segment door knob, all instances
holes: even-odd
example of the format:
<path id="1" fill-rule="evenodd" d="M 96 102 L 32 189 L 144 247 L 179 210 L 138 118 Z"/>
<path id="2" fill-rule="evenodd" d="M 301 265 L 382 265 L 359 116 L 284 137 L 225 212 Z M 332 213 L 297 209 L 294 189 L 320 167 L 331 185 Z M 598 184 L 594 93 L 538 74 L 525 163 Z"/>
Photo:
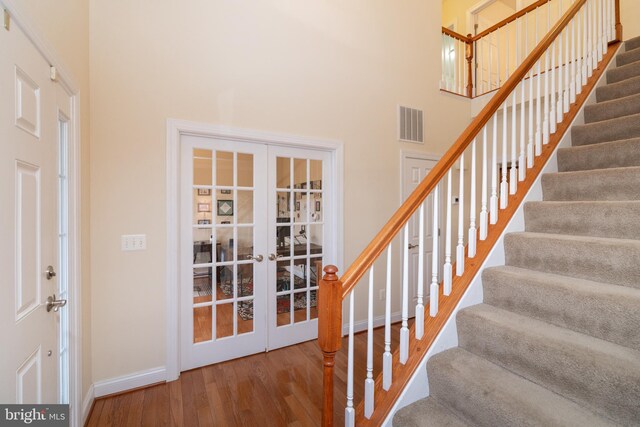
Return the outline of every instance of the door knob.
<path id="1" fill-rule="evenodd" d="M 409 250 L 413 249 L 418 247 L 420 245 L 414 244 L 416 245 L 412 244 L 409 244 L 408 247 Z"/>
<path id="2" fill-rule="evenodd" d="M 49 265 L 46 270 L 45 272 L 45 276 L 47 280 L 51 280 L 52 278 L 56 276 L 56 273 L 53 266 Z"/>
<path id="3" fill-rule="evenodd" d="M 246 259 L 251 260 L 255 260 L 257 262 L 262 262 L 264 258 L 263 255 L 251 256 L 253 255 L 247 255 Z"/>
<path id="4" fill-rule="evenodd" d="M 274 261 L 278 259 L 279 259 L 284 257 L 281 255 L 277 255 L 273 253 L 271 253 L 268 258 L 270 261 Z"/>
<path id="5" fill-rule="evenodd" d="M 63 299 L 59 300 L 57 300 L 55 294 L 52 296 L 47 297 L 47 302 L 46 309 L 49 313 L 52 309 L 54 312 L 58 312 L 60 307 L 64 307 L 67 303 L 67 300 Z"/>

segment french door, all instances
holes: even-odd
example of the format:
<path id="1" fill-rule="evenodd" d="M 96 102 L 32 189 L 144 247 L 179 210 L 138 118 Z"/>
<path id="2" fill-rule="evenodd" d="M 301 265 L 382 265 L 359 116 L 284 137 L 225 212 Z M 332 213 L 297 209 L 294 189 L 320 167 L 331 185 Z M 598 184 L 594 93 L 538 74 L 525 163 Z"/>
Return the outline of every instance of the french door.
<path id="1" fill-rule="evenodd" d="M 271 146 L 255 143 L 241 143 L 205 137 L 183 136 L 181 142 L 181 335 L 182 371 L 312 339 L 317 336 L 317 301 L 318 269 L 326 255 L 326 241 L 332 222 L 327 220 L 330 165 L 328 152 Z"/>

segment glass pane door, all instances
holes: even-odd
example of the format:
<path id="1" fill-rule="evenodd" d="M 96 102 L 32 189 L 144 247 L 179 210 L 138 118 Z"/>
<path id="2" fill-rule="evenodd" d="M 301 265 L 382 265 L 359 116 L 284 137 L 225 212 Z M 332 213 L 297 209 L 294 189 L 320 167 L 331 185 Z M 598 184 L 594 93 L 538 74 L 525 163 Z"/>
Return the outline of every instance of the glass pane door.
<path id="1" fill-rule="evenodd" d="M 331 221 L 327 221 L 329 177 L 328 170 L 329 162 L 328 153 L 312 150 L 270 147 L 270 185 L 269 195 L 270 199 L 269 226 L 270 230 L 269 301 L 269 349 L 277 348 L 317 337 L 317 305 L 318 277 L 327 258 L 327 238 L 330 234 Z"/>
<path id="2" fill-rule="evenodd" d="M 184 215 L 183 229 L 189 228 L 183 258 L 186 271 L 183 275 L 183 313 L 190 313 L 183 326 L 183 336 L 189 338 L 183 370 L 266 350 L 266 337 L 264 323 L 258 320 L 265 317 L 265 273 L 259 274 L 265 267 L 264 258 L 266 223 L 263 216 L 257 214 L 257 207 L 266 203 L 265 193 L 266 169 L 265 147 L 255 144 L 235 145 L 226 141 L 192 137 L 183 145 L 184 185 L 183 198 L 190 197 L 182 206 Z"/>

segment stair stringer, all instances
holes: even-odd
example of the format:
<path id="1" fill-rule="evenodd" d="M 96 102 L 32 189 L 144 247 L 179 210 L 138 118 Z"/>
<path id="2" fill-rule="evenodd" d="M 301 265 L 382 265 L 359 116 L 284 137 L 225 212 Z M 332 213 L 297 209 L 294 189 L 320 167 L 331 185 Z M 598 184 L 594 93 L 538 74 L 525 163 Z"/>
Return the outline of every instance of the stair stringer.
<path id="1" fill-rule="evenodd" d="M 607 83 L 606 72 L 611 68 L 615 68 L 615 60 L 608 63 L 608 65 L 577 114 L 534 182 L 489 254 L 441 331 L 413 374 L 382 425 L 384 427 L 393 427 L 392 419 L 398 410 L 419 400 L 429 396 L 429 384 L 426 365 L 428 360 L 433 356 L 447 350 L 458 346 L 458 338 L 456 322 L 456 316 L 459 311 L 467 307 L 483 303 L 482 271 L 487 268 L 505 265 L 504 236 L 509 233 L 525 231 L 524 207 L 527 202 L 543 200 L 542 183 L 542 176 L 547 173 L 558 173 L 557 154 L 559 148 L 571 147 L 571 128 L 575 125 L 584 124 L 584 110 L 586 106 L 596 103 L 596 90 Z M 623 43 L 614 56 L 624 49 Z"/>

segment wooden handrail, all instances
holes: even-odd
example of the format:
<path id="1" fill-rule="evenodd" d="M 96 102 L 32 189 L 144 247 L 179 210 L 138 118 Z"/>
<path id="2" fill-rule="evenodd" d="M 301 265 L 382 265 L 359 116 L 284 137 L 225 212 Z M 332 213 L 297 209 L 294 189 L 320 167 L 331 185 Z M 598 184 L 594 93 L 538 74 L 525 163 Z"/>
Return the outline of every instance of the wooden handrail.
<path id="1" fill-rule="evenodd" d="M 343 300 L 353 289 L 365 273 L 401 230 L 406 223 L 445 175 L 493 116 L 504 102 L 526 76 L 530 70 L 577 13 L 587 0 L 577 0 L 573 4 L 497 92 L 431 171 L 383 227 L 380 231 L 346 271 L 341 278 L 343 285 L 342 296 Z"/>
<path id="2" fill-rule="evenodd" d="M 471 43 L 471 35 L 465 36 L 456 32 L 445 27 L 442 27 L 442 33 L 447 35 L 453 38 L 461 41 L 465 43 Z"/>
<path id="3" fill-rule="evenodd" d="M 533 11 L 539 7 L 553 0 L 540 0 L 524 8 L 492 26 L 485 30 L 475 36 L 471 37 L 471 42 L 474 42 L 503 27 L 523 16 Z"/>

